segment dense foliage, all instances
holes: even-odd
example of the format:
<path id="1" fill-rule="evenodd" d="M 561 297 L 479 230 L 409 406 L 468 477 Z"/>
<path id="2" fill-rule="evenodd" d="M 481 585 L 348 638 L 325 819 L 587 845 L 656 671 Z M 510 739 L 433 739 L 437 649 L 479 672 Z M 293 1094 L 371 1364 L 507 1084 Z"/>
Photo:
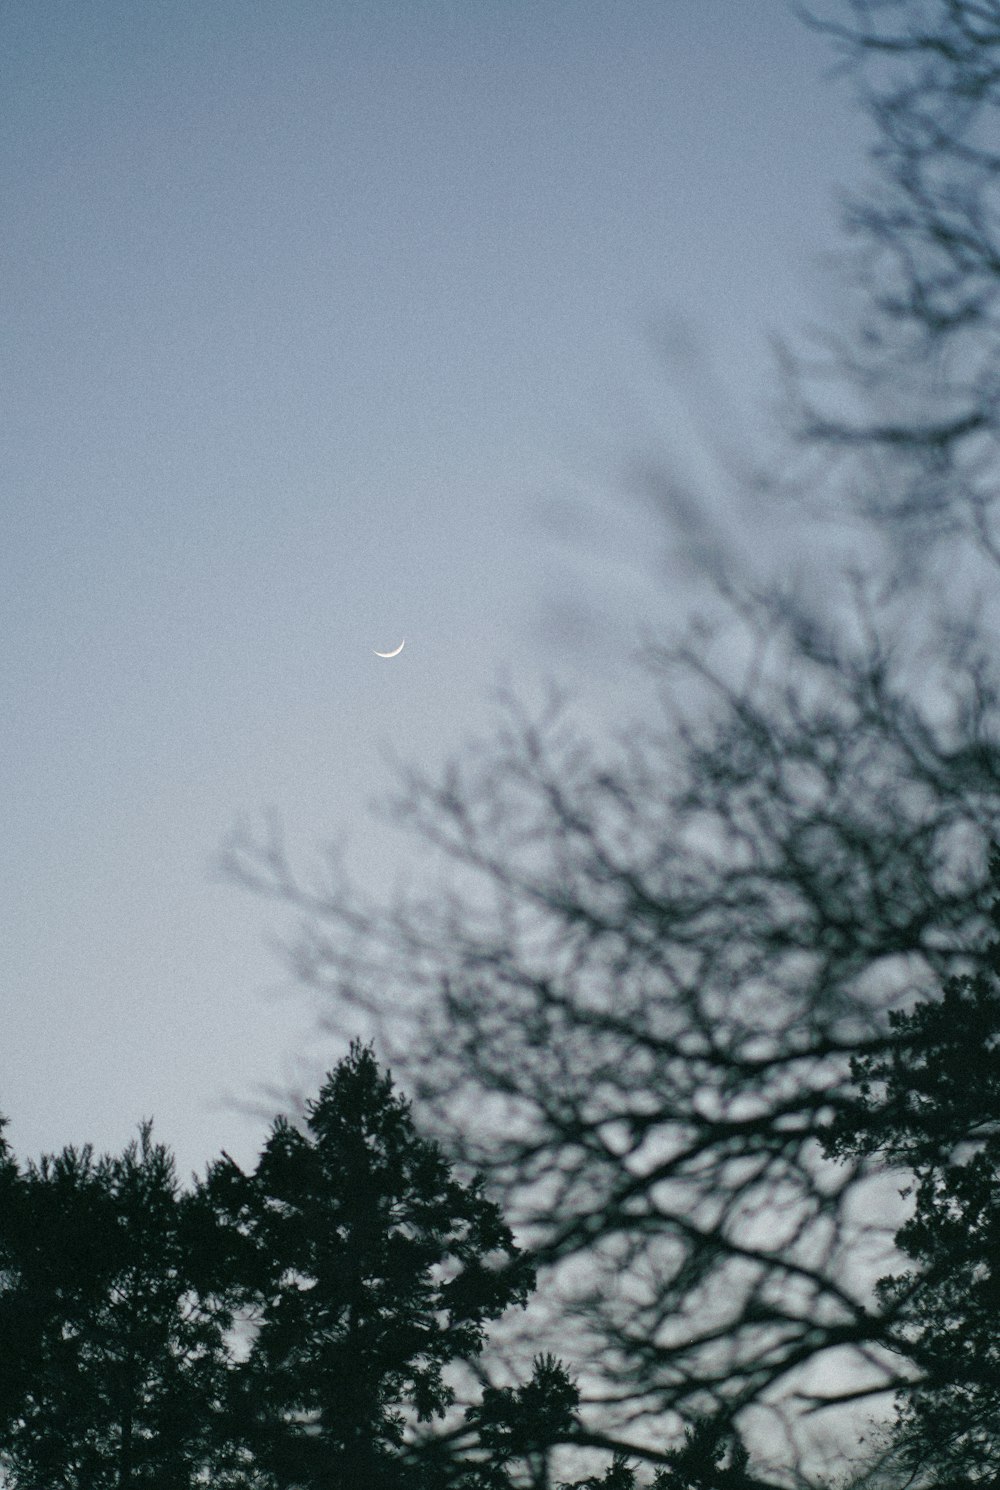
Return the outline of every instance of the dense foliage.
<path id="1" fill-rule="evenodd" d="M 366 1047 L 354 1046 L 309 1106 L 304 1131 L 278 1118 L 252 1176 L 223 1158 L 190 1194 L 178 1188 L 172 1159 L 146 1126 L 122 1156 L 100 1158 L 74 1147 L 18 1169 L 7 1147 L 2 1151 L 0 1233 L 0 1464 L 12 1490 L 92 1490 L 199 1485 L 397 1489 L 427 1484 L 423 1460 L 404 1452 L 412 1425 L 442 1417 L 454 1398 L 444 1369 L 481 1353 L 487 1324 L 526 1298 L 533 1281 L 507 1227 L 477 1179 L 460 1184 L 437 1145 L 417 1135 L 406 1104 Z M 251 1335 L 250 1351 L 238 1348 L 237 1316 Z"/>
<path id="2" fill-rule="evenodd" d="M 837 1157 L 877 1153 L 912 1177 L 913 1213 L 896 1233 L 896 1244 L 911 1265 L 880 1280 L 877 1290 L 889 1330 L 916 1368 L 917 1384 L 899 1403 L 899 1433 L 908 1467 L 991 1482 L 1000 1474 L 1000 1350 L 997 1327 L 1000 1314 L 1000 861 L 996 852 L 991 863 L 996 895 L 992 907 L 993 934 L 976 973 L 950 978 L 941 995 L 889 1015 L 895 1040 L 889 1051 L 851 1062 L 857 1093 L 837 1112 L 826 1148 Z"/>
<path id="3" fill-rule="evenodd" d="M 530 1274 L 512 1265 L 518 1252 L 495 1204 L 484 1196 L 479 1180 L 460 1184 L 437 1145 L 416 1134 L 408 1109 L 368 1049 L 356 1045 L 308 1106 L 304 1132 L 281 1119 L 275 1124 L 251 1182 L 250 1225 L 269 1270 L 247 1373 L 256 1458 L 279 1486 L 378 1487 L 418 1482 L 399 1460 L 409 1414 L 421 1423 L 443 1415 L 455 1397 L 442 1372 L 451 1361 L 476 1357 L 483 1347 L 486 1323 L 527 1298 Z"/>
<path id="4" fill-rule="evenodd" d="M 239 1284 L 219 1271 L 199 1197 L 179 1191 L 172 1158 L 146 1125 L 122 1155 L 95 1159 L 90 1149 L 68 1149 L 6 1174 L 1 1229 L 5 1264 L 0 1291 L 3 1393 L 0 1461 L 12 1486 L 88 1486 L 93 1490 L 130 1485 L 196 1485 L 210 1472 L 220 1485 L 236 1458 L 226 1407 L 230 1355 L 231 1303 Z"/>

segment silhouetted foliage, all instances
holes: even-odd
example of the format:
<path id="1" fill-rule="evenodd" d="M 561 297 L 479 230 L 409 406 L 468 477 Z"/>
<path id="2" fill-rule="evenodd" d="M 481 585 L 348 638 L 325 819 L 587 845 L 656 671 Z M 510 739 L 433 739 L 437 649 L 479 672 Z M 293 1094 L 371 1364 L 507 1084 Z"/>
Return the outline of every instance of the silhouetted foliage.
<path id="1" fill-rule="evenodd" d="M 445 1368 L 480 1355 L 488 1323 L 529 1295 L 534 1276 L 478 1178 L 461 1184 L 437 1145 L 416 1133 L 407 1104 L 368 1048 L 355 1043 L 308 1106 L 305 1132 L 278 1118 L 252 1175 L 224 1156 L 189 1193 L 179 1189 L 169 1151 L 153 1142 L 149 1123 L 122 1155 L 95 1159 L 91 1150 L 70 1148 L 19 1169 L 0 1130 L 0 1469 L 11 1490 L 175 1489 L 208 1483 L 232 1490 L 368 1486 L 381 1490 L 448 1490 L 476 1444 L 480 1466 L 496 1412 L 460 1431 L 460 1458 L 418 1428 L 442 1417 L 455 1399 Z M 552 1371 L 549 1366 L 517 1393 L 518 1452 L 540 1449 Z"/>
<path id="2" fill-rule="evenodd" d="M 404 1452 L 407 1427 L 443 1416 L 455 1396 L 442 1371 L 452 1362 L 480 1354 L 487 1324 L 513 1304 L 524 1304 L 532 1279 L 495 1204 L 485 1197 L 480 1180 L 460 1183 L 437 1144 L 421 1137 L 413 1126 L 408 1105 L 379 1068 L 371 1049 L 356 1043 L 308 1106 L 305 1132 L 280 1119 L 275 1123 L 252 1179 L 252 1196 L 238 1190 L 240 1209 L 268 1273 L 245 1377 L 244 1405 L 253 1457 L 277 1485 L 345 1490 L 362 1485 L 376 1490 L 426 1484 L 427 1470 Z M 209 1188 L 227 1185 L 224 1164 L 210 1177 Z"/>
<path id="3" fill-rule="evenodd" d="M 891 1051 L 851 1062 L 858 1095 L 839 1110 L 826 1148 L 838 1157 L 878 1153 L 913 1176 L 914 1212 L 896 1234 L 896 1245 L 914 1266 L 881 1279 L 877 1292 L 898 1341 L 897 1348 L 915 1364 L 917 1385 L 900 1400 L 899 1437 L 908 1467 L 979 1483 L 992 1482 L 1000 1472 L 1000 1352 L 1000 992 L 1000 854 L 991 860 L 995 896 L 991 910 L 993 934 L 977 974 L 950 979 L 939 998 L 923 1000 L 889 1018 L 897 1039 Z"/>
<path id="4" fill-rule="evenodd" d="M 572 1490 L 635 1490 L 636 1484 L 635 1470 L 627 1455 L 619 1452 L 614 1454 L 612 1461 L 602 1476 L 593 1476 L 585 1480 L 576 1482 Z M 659 1479 L 654 1490 L 659 1490 Z"/>
<path id="5" fill-rule="evenodd" d="M 485 1386 L 480 1403 L 466 1412 L 467 1421 L 476 1428 L 478 1445 L 485 1455 L 483 1463 L 463 1476 L 459 1483 L 466 1490 L 510 1490 L 518 1467 L 525 1471 L 532 1490 L 551 1490 L 550 1460 L 552 1448 L 573 1435 L 580 1393 L 562 1363 L 549 1354 L 535 1359 L 530 1380 L 515 1387 Z"/>
<path id="6" fill-rule="evenodd" d="M 17 1411 L 24 1389 L 24 1374 L 30 1360 L 36 1330 L 21 1289 L 21 1268 L 17 1221 L 20 1177 L 17 1164 L 5 1134 L 8 1120 L 0 1115 L 0 1343 L 0 1432 L 5 1434 Z"/>
<path id="7" fill-rule="evenodd" d="M 658 1474 L 654 1484 L 654 1490 L 745 1490 L 752 1482 L 747 1474 L 749 1455 L 738 1435 L 732 1429 L 709 1419 L 696 1421 L 686 1429 L 684 1444 L 669 1456 L 669 1467 Z"/>
<path id="8" fill-rule="evenodd" d="M 27 1167 L 9 1187 L 3 1227 L 7 1267 L 3 1301 L 6 1419 L 0 1439 L 0 1463 L 11 1487 L 63 1487 L 67 1490 L 100 1490 L 104 1487 L 182 1487 L 201 1483 L 210 1471 L 220 1486 L 237 1463 L 225 1427 L 231 1317 L 226 1280 L 215 1274 L 212 1259 L 195 1245 L 203 1227 L 196 1198 L 179 1192 L 171 1156 L 164 1147 L 153 1143 L 149 1124 L 123 1154 L 95 1160 L 90 1149 L 68 1148 Z"/>

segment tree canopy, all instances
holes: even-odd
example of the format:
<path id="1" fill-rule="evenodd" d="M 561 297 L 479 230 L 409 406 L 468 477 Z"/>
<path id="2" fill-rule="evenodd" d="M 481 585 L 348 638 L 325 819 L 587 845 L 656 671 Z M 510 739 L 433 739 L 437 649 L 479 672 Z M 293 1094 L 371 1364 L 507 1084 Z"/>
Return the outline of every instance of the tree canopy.
<path id="1" fill-rule="evenodd" d="M 355 1043 L 307 1108 L 305 1132 L 279 1118 L 263 1149 L 249 1196 L 250 1225 L 269 1271 L 247 1370 L 247 1388 L 253 1402 L 251 1439 L 257 1460 L 280 1485 L 346 1490 L 356 1485 L 398 1487 L 418 1483 L 418 1469 L 407 1466 L 400 1454 L 408 1422 L 441 1418 L 455 1397 L 443 1368 L 481 1353 L 487 1323 L 526 1299 L 532 1281 L 496 1204 L 487 1198 L 478 1179 L 462 1184 L 438 1147 L 415 1131 L 408 1105 L 379 1068 L 371 1048 Z"/>
<path id="2" fill-rule="evenodd" d="M 448 1369 L 476 1361 L 491 1323 L 529 1297 L 534 1273 L 478 1176 L 461 1181 L 437 1144 L 418 1133 L 405 1100 L 368 1047 L 355 1042 L 307 1107 L 303 1127 L 278 1117 L 251 1175 L 224 1155 L 187 1191 L 178 1186 L 172 1157 L 146 1124 L 122 1155 L 95 1158 L 90 1148 L 70 1148 L 19 1167 L 6 1144 L 1 1152 L 0 1307 L 0 1468 L 11 1490 L 126 1490 L 175 1490 L 208 1483 L 232 1490 L 354 1490 L 446 1490 L 458 1471 L 426 1428 L 444 1418 L 456 1398 Z M 460 1427 L 463 1461 L 471 1469 L 482 1462 L 480 1435 L 472 1414 Z"/>
<path id="3" fill-rule="evenodd" d="M 0 1463 L 11 1486 L 113 1487 L 198 1485 L 209 1471 L 220 1485 L 233 1460 L 225 1409 L 234 1280 L 218 1274 L 200 1219 L 198 1197 L 180 1191 L 171 1157 L 146 1125 L 121 1155 L 96 1159 L 90 1149 L 69 1147 L 7 1176 L 2 1226 L 6 1265 L 0 1297 L 3 1346 L 4 1422 L 0 1434 Z"/>
<path id="4" fill-rule="evenodd" d="M 825 1148 L 838 1157 L 877 1153 L 912 1177 L 913 1212 L 894 1237 L 910 1266 L 881 1279 L 876 1288 L 896 1350 L 914 1363 L 917 1385 L 900 1400 L 898 1415 L 904 1462 L 913 1470 L 989 1483 L 1000 1471 L 1000 1446 L 996 1426 L 1000 1409 L 1000 1360 L 996 1335 L 1000 1304 L 1000 863 L 996 850 L 991 861 L 994 896 L 991 912 L 993 934 L 976 973 L 950 978 L 940 995 L 889 1015 L 895 1041 L 888 1051 L 851 1062 L 856 1094 L 838 1110 Z"/>

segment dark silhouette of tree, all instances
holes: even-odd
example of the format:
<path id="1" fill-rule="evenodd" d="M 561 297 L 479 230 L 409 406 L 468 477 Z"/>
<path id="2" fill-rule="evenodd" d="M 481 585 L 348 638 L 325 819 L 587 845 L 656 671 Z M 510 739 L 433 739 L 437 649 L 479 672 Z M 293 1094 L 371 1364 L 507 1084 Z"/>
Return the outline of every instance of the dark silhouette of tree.
<path id="1" fill-rule="evenodd" d="M 709 1419 L 697 1420 L 686 1429 L 682 1446 L 668 1455 L 669 1467 L 658 1473 L 654 1483 L 654 1490 L 744 1490 L 753 1483 L 748 1474 L 749 1455 L 737 1433 Z"/>
<path id="2" fill-rule="evenodd" d="M 594 1476 L 577 1483 L 572 1490 L 636 1490 L 637 1483 L 635 1469 L 625 1454 L 619 1452 L 614 1454 L 610 1465 L 602 1476 Z M 659 1490 L 664 1482 L 663 1473 L 659 1473 L 653 1483 L 653 1490 Z"/>
<path id="3" fill-rule="evenodd" d="M 218 1485 L 239 1483 L 237 1458 L 224 1430 L 230 1313 L 224 1280 L 215 1275 L 211 1256 L 196 1245 L 205 1228 L 195 1200 L 179 1191 L 171 1154 L 153 1141 L 149 1123 L 121 1155 L 95 1159 L 90 1148 L 69 1148 L 27 1166 L 9 1189 L 3 1229 L 6 1259 L 3 1321 L 15 1345 L 13 1370 L 6 1381 L 6 1420 L 0 1440 L 0 1464 L 11 1488 L 64 1487 L 69 1490 L 153 1487 L 176 1490 L 202 1483 L 209 1471 Z"/>
<path id="4" fill-rule="evenodd" d="M 240 1208 L 270 1272 L 245 1377 L 245 1403 L 254 1458 L 278 1486 L 328 1490 L 387 1489 L 427 1483 L 427 1471 L 407 1448 L 407 1429 L 442 1416 L 455 1398 L 444 1368 L 481 1352 L 487 1323 L 526 1299 L 532 1279 L 495 1204 L 484 1195 L 480 1179 L 461 1184 L 438 1146 L 415 1131 L 407 1102 L 395 1092 L 389 1074 L 380 1070 L 370 1047 L 355 1043 L 308 1106 L 305 1132 L 278 1118 L 260 1158 L 248 1203 L 245 1190 Z M 226 1184 L 224 1164 L 210 1176 L 209 1188 Z"/>
<path id="5" fill-rule="evenodd" d="M 889 1052 L 851 1062 L 858 1094 L 838 1111 L 826 1147 L 837 1158 L 878 1153 L 912 1177 L 913 1213 L 896 1234 L 896 1244 L 912 1265 L 879 1281 L 878 1294 L 903 1352 L 916 1367 L 916 1385 L 900 1399 L 898 1434 L 906 1467 L 972 1483 L 992 1483 L 1000 1472 L 1000 1348 L 1000 986 L 1000 853 L 990 861 L 995 895 L 991 909 L 992 935 L 979 973 L 951 978 L 940 997 L 921 1001 L 889 1017 L 897 1041 Z"/>
<path id="6" fill-rule="evenodd" d="M 554 1449 L 579 1437 L 579 1389 L 562 1362 L 548 1353 L 535 1358 L 530 1379 L 515 1386 L 485 1386 L 480 1401 L 466 1411 L 466 1420 L 475 1430 L 475 1461 L 470 1468 L 465 1463 L 450 1482 L 458 1490 L 509 1490 L 520 1485 L 535 1490 L 639 1490 L 635 1467 L 624 1452 L 614 1451 L 603 1473 L 571 1481 L 554 1479 Z M 682 1490 L 682 1482 L 665 1467 L 656 1473 L 651 1483 L 652 1490 Z M 711 1458 L 714 1469 L 722 1463 L 724 1451 Z M 681 1455 L 667 1455 L 668 1462 L 682 1464 Z M 733 1490 L 743 1489 L 733 1481 Z"/>
<path id="7" fill-rule="evenodd" d="M 530 1380 L 514 1387 L 485 1386 L 480 1402 L 467 1411 L 467 1421 L 474 1426 L 484 1461 L 460 1479 L 461 1490 L 508 1490 L 520 1481 L 514 1478 L 520 1468 L 532 1490 L 552 1490 L 551 1455 L 554 1447 L 572 1435 L 577 1425 L 578 1390 L 562 1363 L 549 1354 L 536 1358 Z"/>
<path id="8" fill-rule="evenodd" d="M 9 1120 L 0 1115 L 0 1433 L 5 1432 L 15 1415 L 23 1393 L 24 1373 L 31 1348 L 34 1331 L 30 1318 L 26 1316 L 20 1284 L 17 1212 L 19 1173 L 17 1164 L 4 1131 Z"/>
<path id="9" fill-rule="evenodd" d="M 19 1168 L 0 1130 L 0 1476 L 11 1489 L 172 1490 L 209 1483 L 224 1490 L 273 1490 L 281 1485 L 446 1490 L 456 1484 L 455 1454 L 419 1427 L 443 1416 L 455 1398 L 446 1368 L 480 1354 L 488 1322 L 526 1299 L 534 1278 L 479 1178 L 460 1184 L 437 1145 L 418 1136 L 405 1103 L 368 1048 L 355 1044 L 308 1108 L 307 1133 L 278 1118 L 252 1176 L 225 1155 L 190 1192 L 178 1188 L 172 1158 L 145 1123 L 123 1154 L 95 1159 L 91 1148 L 72 1148 Z M 462 1454 L 477 1433 L 461 1429 Z"/>

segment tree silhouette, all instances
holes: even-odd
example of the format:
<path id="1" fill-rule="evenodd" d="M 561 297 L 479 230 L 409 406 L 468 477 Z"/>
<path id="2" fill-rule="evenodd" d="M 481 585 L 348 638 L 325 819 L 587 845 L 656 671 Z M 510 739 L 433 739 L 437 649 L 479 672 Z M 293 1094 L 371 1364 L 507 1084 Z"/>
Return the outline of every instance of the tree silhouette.
<path id="1" fill-rule="evenodd" d="M 437 1145 L 416 1133 L 407 1105 L 378 1066 L 371 1048 L 355 1043 L 308 1107 L 305 1132 L 278 1118 L 252 1178 L 253 1199 L 245 1214 L 270 1274 L 245 1375 L 249 1436 L 257 1461 L 278 1485 L 343 1490 L 416 1485 L 427 1479 L 421 1466 L 404 1452 L 408 1427 L 442 1416 L 455 1397 L 443 1371 L 451 1363 L 480 1353 L 487 1323 L 526 1298 L 531 1279 L 496 1205 L 485 1196 L 479 1179 L 460 1184 Z M 225 1166 L 219 1166 L 209 1182 L 223 1183 Z"/>
<path id="2" fill-rule="evenodd" d="M 915 1364 L 917 1384 L 900 1399 L 898 1436 L 908 1468 L 982 1483 L 1000 1474 L 1000 1354 L 997 1343 L 1000 1292 L 1000 854 L 994 853 L 991 864 L 995 896 L 991 910 L 993 934 L 977 973 L 950 979 L 939 998 L 924 1000 L 889 1017 L 898 1041 L 887 1054 L 856 1059 L 851 1066 L 858 1094 L 838 1111 L 826 1149 L 838 1157 L 878 1153 L 912 1177 L 913 1213 L 896 1234 L 897 1245 L 913 1266 L 881 1280 L 877 1291 L 903 1351 Z"/>
<path id="3" fill-rule="evenodd" d="M 2 1314 L 19 1345 L 7 1391 L 8 1413 L 0 1444 L 0 1462 L 12 1489 L 45 1485 L 80 1490 L 194 1486 L 210 1471 L 221 1486 L 238 1465 L 224 1427 L 230 1317 L 226 1281 L 215 1274 L 211 1253 L 203 1248 L 204 1222 L 195 1199 L 179 1192 L 171 1154 L 153 1141 L 149 1123 L 122 1154 L 95 1159 L 90 1148 L 69 1148 L 27 1166 L 10 1190 L 4 1232 L 9 1267 Z"/>
<path id="4" fill-rule="evenodd" d="M 0 1115 L 0 1343 L 0 1442 L 15 1417 L 24 1391 L 25 1375 L 31 1355 L 38 1324 L 26 1304 L 22 1287 L 21 1256 L 18 1216 L 20 1209 L 20 1173 L 5 1133 L 9 1120 Z"/>
<path id="5" fill-rule="evenodd" d="M 485 1461 L 458 1481 L 464 1490 L 510 1490 L 518 1468 L 526 1470 L 531 1490 L 549 1490 L 552 1485 L 550 1461 L 552 1448 L 573 1434 L 580 1394 L 562 1363 L 549 1354 L 535 1358 L 531 1378 L 520 1385 L 503 1387 L 485 1386 L 480 1402 L 467 1411 L 467 1421 L 475 1427 L 479 1446 L 485 1455 Z"/>

